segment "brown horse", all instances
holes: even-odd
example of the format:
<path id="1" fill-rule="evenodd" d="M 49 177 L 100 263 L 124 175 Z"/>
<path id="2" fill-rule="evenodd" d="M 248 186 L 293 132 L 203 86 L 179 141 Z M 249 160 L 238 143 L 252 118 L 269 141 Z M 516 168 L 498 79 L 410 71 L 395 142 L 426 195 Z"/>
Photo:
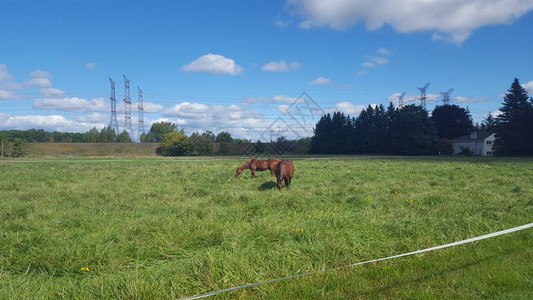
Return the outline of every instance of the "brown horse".
<path id="1" fill-rule="evenodd" d="M 261 171 L 270 170 L 271 176 L 274 176 L 274 171 L 276 167 L 276 165 L 282 160 L 276 159 L 259 160 L 255 158 L 249 161 L 248 161 L 236 169 L 235 177 L 238 177 L 242 172 L 243 171 L 247 169 L 250 169 L 252 173 L 252 178 L 256 178 L 255 171 Z"/>
<path id="2" fill-rule="evenodd" d="M 277 164 L 275 171 L 275 174 L 277 178 L 277 184 L 278 190 L 282 191 L 282 181 L 284 181 L 287 188 L 289 188 L 293 176 L 294 170 L 294 165 L 292 161 L 290 160 L 283 160 Z"/>

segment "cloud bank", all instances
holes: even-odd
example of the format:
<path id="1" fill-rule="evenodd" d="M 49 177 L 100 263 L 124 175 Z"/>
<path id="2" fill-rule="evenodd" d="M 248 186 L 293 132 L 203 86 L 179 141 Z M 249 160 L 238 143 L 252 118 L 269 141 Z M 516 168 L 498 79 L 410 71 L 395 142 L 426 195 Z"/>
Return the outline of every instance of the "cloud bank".
<path id="1" fill-rule="evenodd" d="M 452 43 L 460 44 L 466 40 L 472 33 L 477 28 L 511 23 L 533 9 L 533 2 L 522 0 L 459 0 L 437 1 L 400 0 L 287 0 L 287 6 L 292 13 L 301 17 L 300 28 L 309 29 L 315 27 L 322 27 L 326 26 L 338 30 L 344 30 L 361 22 L 365 24 L 368 31 L 376 30 L 386 25 L 390 25 L 399 33 L 433 32 L 432 40 L 445 40 Z"/>

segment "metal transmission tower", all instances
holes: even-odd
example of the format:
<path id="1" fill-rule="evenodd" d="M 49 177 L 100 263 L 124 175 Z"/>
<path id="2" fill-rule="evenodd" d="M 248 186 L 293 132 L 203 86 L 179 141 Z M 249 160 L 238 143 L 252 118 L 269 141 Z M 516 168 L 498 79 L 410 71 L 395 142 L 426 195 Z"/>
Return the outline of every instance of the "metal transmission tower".
<path id="1" fill-rule="evenodd" d="M 399 102 L 398 107 L 403 108 L 404 106 L 403 100 L 405 95 L 406 95 L 406 92 L 401 93 L 403 94 L 397 96 L 399 100 Z"/>
<path id="2" fill-rule="evenodd" d="M 454 88 L 450 88 L 447 92 L 440 92 L 440 94 L 441 94 L 443 98 L 442 100 L 444 104 L 445 105 L 449 105 L 450 100 L 450 96 L 451 94 L 454 90 Z"/>
<path id="3" fill-rule="evenodd" d="M 428 86 L 429 88 L 430 82 L 427 82 L 422 88 L 418 87 L 418 89 L 421 93 L 420 99 L 421 101 L 421 105 L 426 111 L 426 93 Z"/>
<path id="4" fill-rule="evenodd" d="M 134 140 L 132 125 L 131 120 L 131 110 L 130 89 L 130 81 L 123 74 L 123 76 L 125 83 L 125 96 L 124 100 L 125 104 L 125 129 L 133 140 Z"/>
<path id="5" fill-rule="evenodd" d="M 139 116 L 138 121 L 138 135 L 140 139 L 141 135 L 141 134 L 145 134 L 144 123 L 144 110 L 143 105 L 142 90 L 138 87 L 137 86 L 138 94 L 138 112 Z"/>
<path id="6" fill-rule="evenodd" d="M 115 88 L 115 81 L 114 81 L 110 78 L 109 78 L 111 86 L 111 94 L 110 98 L 111 102 L 111 113 L 110 122 L 109 126 L 114 129 L 116 134 L 119 134 L 119 130 L 116 113 L 116 107 Z"/>

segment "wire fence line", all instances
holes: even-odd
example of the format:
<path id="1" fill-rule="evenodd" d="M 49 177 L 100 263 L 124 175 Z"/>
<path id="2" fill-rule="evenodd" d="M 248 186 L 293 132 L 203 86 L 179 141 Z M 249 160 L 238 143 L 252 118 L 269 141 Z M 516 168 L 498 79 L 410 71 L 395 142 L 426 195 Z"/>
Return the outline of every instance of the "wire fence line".
<path id="1" fill-rule="evenodd" d="M 533 223 L 529 223 L 524 225 L 476 237 L 442 245 L 406 253 L 396 255 L 382 258 L 375 259 L 343 266 L 305 273 L 259 282 L 235 287 L 211 292 L 188 297 L 177 299 L 180 300 L 188 300 L 204 298 L 227 292 L 248 288 L 271 283 L 281 281 L 327 272 L 366 264 L 376 262 L 398 258 L 422 253 L 446 248 L 460 245 L 482 240 L 507 234 L 527 229 L 533 227 Z"/>

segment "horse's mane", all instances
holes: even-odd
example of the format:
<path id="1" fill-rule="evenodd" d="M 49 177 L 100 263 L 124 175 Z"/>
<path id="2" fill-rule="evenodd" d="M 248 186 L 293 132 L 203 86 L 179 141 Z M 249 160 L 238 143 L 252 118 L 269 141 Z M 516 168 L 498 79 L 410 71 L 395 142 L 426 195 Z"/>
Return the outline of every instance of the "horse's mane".
<path id="1" fill-rule="evenodd" d="M 246 162 L 238 168 L 241 170 L 243 170 L 249 168 L 250 164 L 250 161 L 248 161 Z"/>

